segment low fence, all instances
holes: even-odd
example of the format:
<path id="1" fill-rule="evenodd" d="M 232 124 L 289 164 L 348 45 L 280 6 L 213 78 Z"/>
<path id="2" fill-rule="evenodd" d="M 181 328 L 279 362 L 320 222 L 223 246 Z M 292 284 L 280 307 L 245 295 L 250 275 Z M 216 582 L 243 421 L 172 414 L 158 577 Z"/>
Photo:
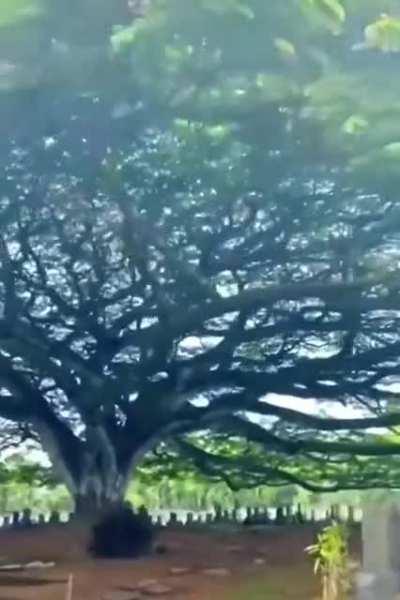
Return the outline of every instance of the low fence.
<path id="1" fill-rule="evenodd" d="M 141 507 L 139 511 L 142 515 L 150 519 L 154 525 L 161 527 L 186 527 L 226 525 L 274 525 L 307 524 L 328 522 L 334 519 L 341 522 L 356 523 L 362 521 L 362 510 L 351 506 L 338 505 L 332 506 L 328 509 L 303 507 L 301 504 L 294 506 L 264 507 L 254 507 L 238 508 L 230 510 L 223 510 L 218 507 L 211 511 L 194 511 L 178 510 L 174 511 L 164 510 L 147 511 L 145 507 Z M 20 512 L 14 512 L 0 517 L 0 529 L 40 526 L 48 524 L 65 524 L 72 521 L 76 516 L 72 513 L 53 511 L 47 514 L 38 513 L 28 508 Z"/>

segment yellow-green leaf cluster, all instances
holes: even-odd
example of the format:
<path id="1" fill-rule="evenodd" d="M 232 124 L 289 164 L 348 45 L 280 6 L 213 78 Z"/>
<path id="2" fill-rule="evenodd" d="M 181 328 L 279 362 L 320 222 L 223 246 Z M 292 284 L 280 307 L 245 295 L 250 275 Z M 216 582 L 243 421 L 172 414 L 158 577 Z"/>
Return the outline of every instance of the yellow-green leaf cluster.
<path id="1" fill-rule="evenodd" d="M 384 52 L 400 52 L 400 18 L 392 17 L 384 13 L 379 19 L 366 27 L 365 32 L 365 37 L 366 45 L 370 48 L 380 50 Z"/>
<path id="2" fill-rule="evenodd" d="M 0 28 L 14 25 L 24 20 L 30 19 L 38 16 L 42 13 L 43 7 L 41 0 L 0 0 Z"/>
<path id="3" fill-rule="evenodd" d="M 313 23 L 322 26 L 335 34 L 340 34 L 346 19 L 346 11 L 342 3 L 338 0 L 302 0 L 302 7 L 304 11 Z"/>

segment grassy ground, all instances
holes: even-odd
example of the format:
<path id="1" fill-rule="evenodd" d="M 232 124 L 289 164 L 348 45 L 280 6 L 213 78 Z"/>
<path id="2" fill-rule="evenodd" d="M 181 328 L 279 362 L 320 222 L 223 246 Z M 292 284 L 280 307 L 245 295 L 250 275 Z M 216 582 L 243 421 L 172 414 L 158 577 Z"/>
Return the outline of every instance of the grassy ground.
<path id="1" fill-rule="evenodd" d="M 0 598 L 19 600 L 64 600 L 67 580 L 70 574 L 74 574 L 74 589 L 73 600 L 101 600 L 105 594 L 121 589 L 136 590 L 143 580 L 154 579 L 170 588 L 170 593 L 160 597 L 169 600 L 318 600 L 319 584 L 313 575 L 311 562 L 304 552 L 304 548 L 312 542 L 316 533 L 315 529 L 305 527 L 278 528 L 256 533 L 245 531 L 230 532 L 200 531 L 163 531 L 158 542 L 165 545 L 167 552 L 162 555 L 155 554 L 136 561 L 96 561 L 90 559 L 85 551 L 87 537 L 84 531 L 69 527 L 0 533 L 0 553 L 9 563 L 21 560 L 55 560 L 55 568 L 38 572 L 0 573 Z M 204 571 L 217 568 L 227 570 L 226 576 L 216 576 Z M 172 573 L 176 567 L 186 569 L 185 574 L 177 576 Z"/>

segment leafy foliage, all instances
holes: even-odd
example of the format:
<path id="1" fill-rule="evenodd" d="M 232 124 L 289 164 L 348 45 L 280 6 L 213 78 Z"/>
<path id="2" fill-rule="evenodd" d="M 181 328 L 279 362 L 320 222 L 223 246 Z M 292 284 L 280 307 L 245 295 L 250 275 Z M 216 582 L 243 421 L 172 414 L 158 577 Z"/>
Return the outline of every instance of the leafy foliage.
<path id="1" fill-rule="evenodd" d="M 367 26 L 365 32 L 365 36 L 368 47 L 381 50 L 384 52 L 400 52 L 400 19 L 392 17 L 384 13 L 377 21 Z"/>
<path id="2" fill-rule="evenodd" d="M 0 8 L 0 27 L 11 26 L 15 26 L 22 20 L 31 19 L 40 16 L 43 10 L 43 3 L 39 0 L 2 0 Z"/>
<path id="3" fill-rule="evenodd" d="M 350 590 L 349 561 L 349 553 L 348 546 L 349 532 L 344 524 L 335 523 L 325 528 L 318 536 L 317 543 L 305 549 L 311 556 L 315 558 L 315 572 L 321 574 L 323 591 L 323 600 L 339 600 Z"/>
<path id="4" fill-rule="evenodd" d="M 338 0 L 303 0 L 303 9 L 312 22 L 325 27 L 332 33 L 337 34 L 341 33 L 343 25 L 346 19 L 346 12 L 342 3 Z"/>
<path id="5" fill-rule="evenodd" d="M 13 484 L 13 483 L 31 486 L 47 486 L 56 485 L 57 483 L 51 470 L 36 463 L 27 462 L 20 457 L 13 460 L 9 458 L 4 462 L 0 463 L 0 480 L 2 485 Z"/>

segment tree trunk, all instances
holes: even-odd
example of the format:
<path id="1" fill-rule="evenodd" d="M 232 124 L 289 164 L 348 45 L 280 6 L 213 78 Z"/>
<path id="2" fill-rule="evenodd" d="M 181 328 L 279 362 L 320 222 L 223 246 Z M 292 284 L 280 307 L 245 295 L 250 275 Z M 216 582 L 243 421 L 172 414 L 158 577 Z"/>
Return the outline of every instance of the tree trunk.
<path id="1" fill-rule="evenodd" d="M 103 494 L 99 495 L 94 495 L 90 493 L 79 493 L 74 496 L 74 513 L 76 517 L 90 520 L 99 518 L 102 515 L 124 504 L 124 495 L 123 493 L 117 497 L 109 498 Z"/>
<path id="2" fill-rule="evenodd" d="M 153 439 L 147 444 L 138 442 L 137 447 L 133 445 L 131 453 L 126 456 L 124 461 L 118 460 L 117 448 L 108 435 L 104 427 L 100 426 L 86 426 L 86 440 L 78 440 L 78 444 L 62 443 L 60 437 L 48 423 L 38 422 L 34 424 L 40 436 L 43 448 L 47 452 L 55 470 L 66 485 L 74 500 L 75 508 L 75 513 L 78 517 L 90 520 L 97 519 L 101 515 L 123 504 L 130 477 L 134 468 L 153 444 Z"/>
<path id="3" fill-rule="evenodd" d="M 124 500 L 127 484 L 129 478 L 128 474 L 124 474 L 119 472 L 109 473 L 102 473 L 98 471 L 87 475 L 78 483 L 76 492 L 74 495 L 75 513 L 78 517 L 90 519 L 97 518 L 103 514 L 108 512 L 115 508 L 122 506 Z"/>

